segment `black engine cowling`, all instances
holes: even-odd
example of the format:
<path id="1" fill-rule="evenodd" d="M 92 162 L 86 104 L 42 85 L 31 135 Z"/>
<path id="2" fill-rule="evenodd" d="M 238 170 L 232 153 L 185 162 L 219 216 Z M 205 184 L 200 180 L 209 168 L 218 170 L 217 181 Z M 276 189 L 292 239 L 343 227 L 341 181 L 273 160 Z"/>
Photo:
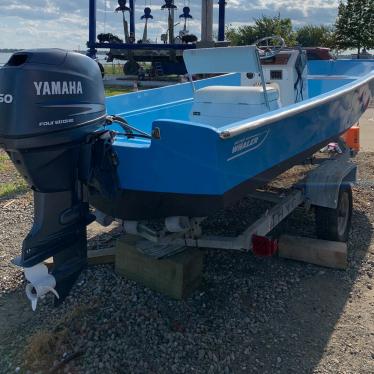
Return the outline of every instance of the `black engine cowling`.
<path id="1" fill-rule="evenodd" d="M 17 168 L 33 189 L 42 192 L 48 192 L 65 190 L 71 186 L 69 165 L 76 164 L 79 151 L 76 146 L 85 141 L 86 136 L 104 124 L 106 115 L 104 89 L 100 71 L 95 61 L 83 55 L 56 49 L 27 50 L 13 54 L 9 61 L 0 71 L 0 144 L 9 154 Z"/>

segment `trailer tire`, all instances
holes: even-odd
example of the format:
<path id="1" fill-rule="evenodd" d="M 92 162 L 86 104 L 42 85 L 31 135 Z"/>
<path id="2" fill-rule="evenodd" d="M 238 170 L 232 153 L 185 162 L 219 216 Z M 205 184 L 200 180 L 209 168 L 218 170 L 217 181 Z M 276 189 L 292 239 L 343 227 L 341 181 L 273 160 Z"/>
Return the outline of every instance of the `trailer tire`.
<path id="1" fill-rule="evenodd" d="M 352 190 L 350 185 L 341 185 L 339 192 L 337 208 L 334 209 L 316 206 L 315 209 L 316 233 L 318 238 L 326 240 L 344 242 L 348 241 L 349 233 L 351 225 L 352 209 Z"/>

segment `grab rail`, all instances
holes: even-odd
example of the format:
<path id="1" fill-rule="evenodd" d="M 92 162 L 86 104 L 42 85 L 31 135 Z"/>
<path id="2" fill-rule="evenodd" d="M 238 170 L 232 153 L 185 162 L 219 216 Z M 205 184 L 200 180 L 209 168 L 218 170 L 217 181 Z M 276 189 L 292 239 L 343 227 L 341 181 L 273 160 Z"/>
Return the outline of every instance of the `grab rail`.
<path id="1" fill-rule="evenodd" d="M 336 90 L 336 92 L 323 94 L 321 98 L 314 99 L 310 99 L 311 101 L 303 103 L 299 103 L 287 110 L 282 110 L 273 114 L 266 114 L 266 117 L 262 117 L 256 120 L 224 130 L 219 133 L 220 138 L 224 140 L 232 138 L 245 132 L 250 128 L 252 129 L 261 127 L 287 118 L 301 113 L 327 103 L 372 81 L 373 86 L 371 90 L 374 97 L 374 70 L 356 82 L 351 82 L 343 89 Z"/>

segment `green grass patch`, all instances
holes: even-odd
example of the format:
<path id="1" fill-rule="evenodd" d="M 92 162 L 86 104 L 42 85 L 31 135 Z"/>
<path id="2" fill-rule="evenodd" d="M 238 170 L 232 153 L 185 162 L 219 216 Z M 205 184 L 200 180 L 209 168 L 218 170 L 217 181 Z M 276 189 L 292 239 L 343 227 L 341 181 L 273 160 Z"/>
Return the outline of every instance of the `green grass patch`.
<path id="1" fill-rule="evenodd" d="M 105 95 L 108 96 L 112 96 L 127 93 L 132 92 L 131 88 L 127 88 L 109 87 L 105 87 Z"/>
<path id="2" fill-rule="evenodd" d="M 26 183 L 23 179 L 19 178 L 16 181 L 12 182 L 4 183 L 0 184 L 0 198 L 12 197 L 19 194 L 23 193 L 27 191 L 28 187 Z"/>
<path id="3" fill-rule="evenodd" d="M 5 153 L 0 151 L 0 173 L 3 172 L 5 172 L 11 170 L 13 166 L 9 158 Z"/>
<path id="4" fill-rule="evenodd" d="M 18 194 L 26 192 L 28 188 L 27 184 L 14 167 L 8 156 L 4 151 L 0 151 L 0 180 L 4 181 L 0 183 L 0 199 L 3 198 L 12 197 Z"/>
<path id="5" fill-rule="evenodd" d="M 105 73 L 107 75 L 123 75 L 123 65 L 121 64 L 112 64 L 106 63 L 108 64 L 103 64 Z"/>
<path id="6" fill-rule="evenodd" d="M 0 154 L 0 172 L 1 172 L 7 169 L 7 156 L 5 154 L 1 153 Z"/>

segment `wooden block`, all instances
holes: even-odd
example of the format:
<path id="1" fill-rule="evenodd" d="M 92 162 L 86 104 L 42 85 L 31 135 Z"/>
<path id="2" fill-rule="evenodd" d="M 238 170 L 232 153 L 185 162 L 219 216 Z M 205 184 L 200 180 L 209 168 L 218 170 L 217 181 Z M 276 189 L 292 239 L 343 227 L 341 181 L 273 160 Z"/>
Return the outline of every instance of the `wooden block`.
<path id="1" fill-rule="evenodd" d="M 116 248 L 114 247 L 110 247 L 108 248 L 97 250 L 88 250 L 87 253 L 87 262 L 89 266 L 96 265 L 106 264 L 110 264 L 115 262 L 115 254 Z M 53 266 L 53 257 L 51 257 L 44 261 L 44 264 L 49 268 L 47 269 L 51 270 Z"/>
<path id="2" fill-rule="evenodd" d="M 115 269 L 121 275 L 138 282 L 154 290 L 167 295 L 175 299 L 182 299 L 198 287 L 201 281 L 203 268 L 203 253 L 196 249 L 188 248 L 184 251 L 164 259 L 155 259 L 144 255 L 136 249 L 136 244 L 139 239 L 134 236 L 127 235 L 121 237 L 117 242 L 115 262 Z"/>
<path id="3" fill-rule="evenodd" d="M 116 247 L 109 247 L 109 248 L 94 250 L 89 250 L 87 253 L 88 261 L 88 265 L 110 264 L 115 262 L 115 257 Z"/>
<path id="4" fill-rule="evenodd" d="M 336 242 L 309 238 L 284 235 L 279 239 L 279 256 L 285 258 L 314 264 L 322 266 L 340 269 L 347 269 L 347 244 L 342 242 Z"/>

